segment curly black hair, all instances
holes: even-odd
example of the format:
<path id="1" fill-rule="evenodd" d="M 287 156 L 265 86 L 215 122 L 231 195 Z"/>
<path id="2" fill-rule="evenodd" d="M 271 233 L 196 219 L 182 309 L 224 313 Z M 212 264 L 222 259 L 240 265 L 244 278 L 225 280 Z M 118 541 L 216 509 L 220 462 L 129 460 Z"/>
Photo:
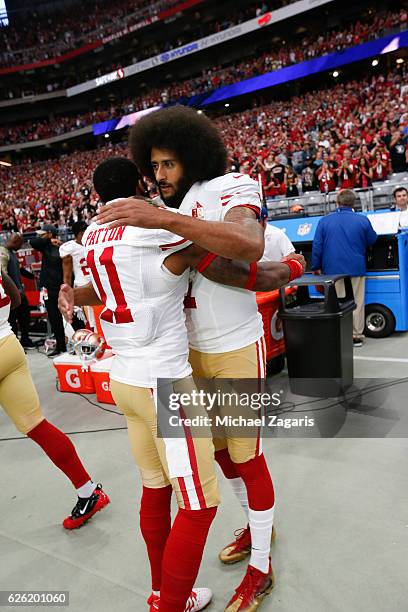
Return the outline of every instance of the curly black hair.
<path id="1" fill-rule="evenodd" d="M 193 183 L 199 181 L 210 180 L 226 173 L 227 165 L 227 152 L 219 132 L 211 120 L 191 108 L 178 105 L 150 113 L 142 118 L 130 130 L 129 143 L 132 157 L 142 175 L 155 179 L 151 164 L 151 148 L 168 149 L 173 152 L 181 163 L 186 177 Z"/>

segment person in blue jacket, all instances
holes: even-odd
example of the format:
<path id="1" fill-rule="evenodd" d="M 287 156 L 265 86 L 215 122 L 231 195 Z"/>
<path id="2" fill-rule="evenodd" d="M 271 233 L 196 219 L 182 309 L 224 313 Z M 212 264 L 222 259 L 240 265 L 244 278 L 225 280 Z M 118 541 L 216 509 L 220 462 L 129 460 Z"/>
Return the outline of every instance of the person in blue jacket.
<path id="1" fill-rule="evenodd" d="M 352 277 L 354 296 L 357 307 L 353 314 L 353 346 L 361 346 L 363 341 L 363 333 L 365 322 L 364 308 L 365 302 L 366 249 L 377 240 L 377 235 L 367 217 L 356 213 L 353 208 L 356 198 L 353 190 L 345 189 L 339 192 L 337 198 L 337 210 L 320 219 L 317 227 L 313 243 L 311 268 L 314 272 L 331 275 L 336 274 L 345 274 Z"/>

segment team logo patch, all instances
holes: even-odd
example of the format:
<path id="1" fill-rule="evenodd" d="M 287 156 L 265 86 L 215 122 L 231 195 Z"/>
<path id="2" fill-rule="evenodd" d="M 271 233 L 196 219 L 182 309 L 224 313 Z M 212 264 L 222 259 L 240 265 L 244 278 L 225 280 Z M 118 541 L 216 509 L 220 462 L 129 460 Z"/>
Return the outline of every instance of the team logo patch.
<path id="1" fill-rule="evenodd" d="M 204 217 L 204 209 L 202 205 L 197 201 L 196 202 L 194 206 L 193 206 L 191 214 L 193 215 L 191 216 L 195 218 L 199 218 L 203 219 Z"/>

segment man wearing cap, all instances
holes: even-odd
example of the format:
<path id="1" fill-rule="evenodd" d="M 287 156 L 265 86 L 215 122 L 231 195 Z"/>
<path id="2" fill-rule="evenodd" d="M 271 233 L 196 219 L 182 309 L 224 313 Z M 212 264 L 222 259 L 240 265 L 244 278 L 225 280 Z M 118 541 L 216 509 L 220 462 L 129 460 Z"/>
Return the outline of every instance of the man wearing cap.
<path id="1" fill-rule="evenodd" d="M 53 357 L 61 353 L 66 351 L 66 346 L 64 328 L 62 316 L 58 308 L 58 295 L 60 286 L 63 280 L 62 264 L 59 252 L 61 241 L 57 238 L 58 230 L 54 225 L 46 224 L 37 233 L 38 237 L 29 240 L 32 248 L 42 253 L 42 265 L 40 275 L 40 287 L 46 288 L 48 295 L 45 304 L 51 328 L 56 340 L 56 349 L 47 355 Z"/>

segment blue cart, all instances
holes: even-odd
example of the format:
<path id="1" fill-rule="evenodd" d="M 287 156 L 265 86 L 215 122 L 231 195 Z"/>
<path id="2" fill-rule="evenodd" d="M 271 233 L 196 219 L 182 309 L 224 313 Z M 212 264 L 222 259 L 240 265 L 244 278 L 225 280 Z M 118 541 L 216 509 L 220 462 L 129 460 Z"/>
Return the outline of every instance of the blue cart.
<path id="1" fill-rule="evenodd" d="M 383 210 L 368 213 L 361 213 L 369 216 L 379 236 L 375 244 L 367 253 L 367 267 L 365 296 L 366 316 L 365 335 L 372 337 L 386 337 L 395 331 L 408 331 L 408 228 L 400 231 L 395 231 L 395 222 L 397 213 Z M 310 266 L 313 239 L 315 234 L 316 228 L 321 216 L 302 217 L 274 220 L 272 224 L 284 230 L 298 252 L 302 252 Z M 393 231 L 389 230 L 394 226 Z"/>

